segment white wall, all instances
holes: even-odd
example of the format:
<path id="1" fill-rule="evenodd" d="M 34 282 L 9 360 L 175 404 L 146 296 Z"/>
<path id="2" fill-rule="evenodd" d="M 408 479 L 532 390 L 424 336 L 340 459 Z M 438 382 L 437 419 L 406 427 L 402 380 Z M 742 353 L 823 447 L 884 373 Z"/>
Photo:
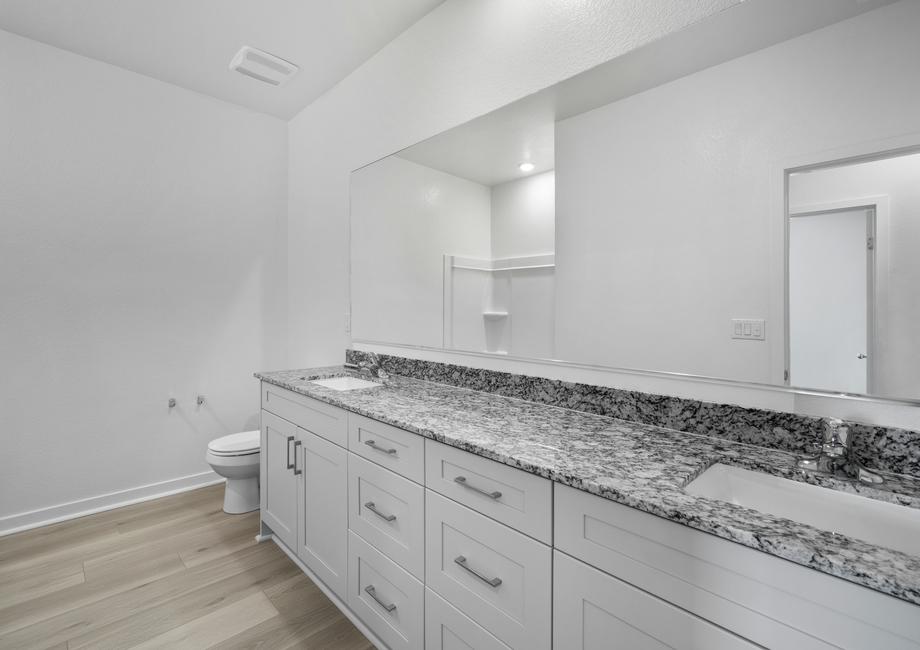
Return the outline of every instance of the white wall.
<path id="1" fill-rule="evenodd" d="M 555 253 L 555 176 L 553 170 L 496 185 L 492 189 L 492 258 L 498 259 Z M 504 347 L 513 355 L 538 358 L 554 358 L 554 302 L 554 270 L 550 268 L 514 270 L 496 274 L 496 280 L 504 278 L 507 285 L 507 307 L 511 315 L 506 327 L 509 343 Z"/>
<path id="2" fill-rule="evenodd" d="M 258 426 L 258 392 L 252 371 L 285 365 L 285 296 L 286 128 L 283 122 L 123 70 L 0 31 L 0 293 L 0 412 L 2 416 L 0 467 L 0 530 L 118 500 L 119 495 L 18 517 L 8 516 L 125 490 L 130 497 L 161 489 L 130 490 L 165 480 L 164 489 L 214 477 L 203 459 L 209 438 Z M 197 410 L 193 399 L 200 390 L 208 402 Z M 178 409 L 166 410 L 170 395 L 179 399 Z"/>
<path id="3" fill-rule="evenodd" d="M 569 2 L 554 0 L 448 0 L 380 51 L 377 55 L 298 115 L 289 125 L 289 259 L 291 348 L 288 367 L 341 362 L 346 338 L 343 319 L 347 293 L 346 267 L 349 173 L 354 169 L 557 82 L 735 4 L 740 0 L 707 0 L 691 3 L 675 0 L 600 0 Z"/>
<path id="4" fill-rule="evenodd" d="M 556 156 L 557 322 L 557 358 L 580 362 L 696 374 L 758 382 L 782 383 L 782 367 L 773 363 L 775 346 L 782 346 L 782 313 L 770 302 L 783 249 L 771 244 L 778 218 L 774 169 L 790 158 L 920 131 L 920 84 L 916 84 L 920 45 L 915 29 L 920 22 L 920 2 L 901 2 L 681 79 L 557 124 Z M 729 323 L 731 318 L 767 318 L 767 342 L 732 340 Z"/>
<path id="5" fill-rule="evenodd" d="M 442 346 L 443 302 L 443 255 L 485 258 L 490 256 L 490 188 L 392 155 L 356 172 L 352 175 L 351 214 L 352 288 L 352 324 L 354 338 L 432 346 Z M 481 305 L 474 313 L 481 331 Z"/>
<path id="6" fill-rule="evenodd" d="M 789 181 L 790 210 L 795 210 L 811 206 L 864 199 L 875 201 L 884 196 L 886 200 L 882 208 L 887 214 L 880 214 L 876 245 L 878 298 L 875 394 L 897 397 L 915 398 L 920 395 L 920 338 L 917 334 L 920 321 L 920 257 L 917 252 L 920 235 L 920 153 L 857 164 L 828 168 L 795 175 Z"/>
<path id="7" fill-rule="evenodd" d="M 555 249 L 555 179 L 553 170 L 493 186 L 492 191 L 491 255 L 495 259 L 553 253 Z"/>

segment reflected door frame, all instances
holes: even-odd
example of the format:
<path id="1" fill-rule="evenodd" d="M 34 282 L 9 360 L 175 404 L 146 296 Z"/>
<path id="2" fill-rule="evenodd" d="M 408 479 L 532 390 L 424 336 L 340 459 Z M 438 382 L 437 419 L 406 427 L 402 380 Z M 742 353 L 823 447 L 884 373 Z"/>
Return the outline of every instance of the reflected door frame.
<path id="1" fill-rule="evenodd" d="M 767 331 L 781 332 L 782 343 L 770 346 L 771 383 L 780 386 L 792 387 L 789 378 L 788 342 L 789 338 L 788 324 L 789 216 L 789 177 L 793 173 L 892 157 L 920 151 L 920 132 L 906 134 L 872 141 L 859 141 L 831 149 L 772 159 L 769 163 L 770 210 L 774 217 L 769 220 L 769 269 L 770 281 L 768 318 L 779 326 Z M 888 282 L 889 213 L 889 201 L 887 196 L 863 196 L 850 202 L 849 206 L 875 204 L 878 240 L 876 248 L 877 272 L 876 313 L 888 314 L 888 298 L 886 290 Z M 847 207 L 846 202 L 841 202 L 840 207 Z M 882 330 L 880 336 L 886 335 Z"/>
<path id="2" fill-rule="evenodd" d="M 866 244 L 866 342 L 864 354 L 866 354 L 866 394 L 874 394 L 877 380 L 878 321 L 879 275 L 879 259 L 880 238 L 887 244 L 887 236 L 879 238 L 880 230 L 887 234 L 888 218 L 888 196 L 878 196 L 865 198 L 848 199 L 832 202 L 793 206 L 788 208 L 788 220 L 802 218 L 861 210 L 867 211 Z M 787 221 L 786 271 L 785 344 L 785 368 L 787 369 L 786 384 L 791 385 L 791 366 L 790 305 L 791 280 L 789 272 L 789 226 Z M 879 225 L 879 212 L 884 212 L 884 223 L 881 229 Z M 828 387 L 816 386 L 804 386 L 804 388 L 822 389 Z"/>

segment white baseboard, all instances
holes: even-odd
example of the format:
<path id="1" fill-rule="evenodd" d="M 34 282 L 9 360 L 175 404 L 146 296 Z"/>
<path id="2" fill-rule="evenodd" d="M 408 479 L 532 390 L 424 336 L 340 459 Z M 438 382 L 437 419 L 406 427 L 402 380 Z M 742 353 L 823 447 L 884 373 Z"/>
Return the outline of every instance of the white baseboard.
<path id="1" fill-rule="evenodd" d="M 381 650 L 386 650 L 388 646 L 356 616 L 341 598 L 325 585 L 297 556 L 272 534 L 271 539 L 304 573 L 309 579 L 315 583 L 330 600 L 355 626 L 375 647 Z"/>
<path id="2" fill-rule="evenodd" d="M 211 470 L 200 473 L 118 491 L 21 513 L 0 517 L 0 537 L 18 532 L 121 507 L 220 483 L 225 480 Z"/>

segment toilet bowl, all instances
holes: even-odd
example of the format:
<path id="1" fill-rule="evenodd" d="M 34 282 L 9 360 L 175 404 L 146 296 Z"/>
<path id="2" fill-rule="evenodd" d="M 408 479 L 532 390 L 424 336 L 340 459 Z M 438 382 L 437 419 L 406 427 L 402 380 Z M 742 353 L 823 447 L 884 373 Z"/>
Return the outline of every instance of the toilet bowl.
<path id="1" fill-rule="evenodd" d="M 211 441 L 208 445 L 206 460 L 216 473 L 226 478 L 225 496 L 223 510 L 230 514 L 241 514 L 258 509 L 260 505 L 259 484 L 260 452 L 260 431 L 256 430 L 224 436 Z"/>

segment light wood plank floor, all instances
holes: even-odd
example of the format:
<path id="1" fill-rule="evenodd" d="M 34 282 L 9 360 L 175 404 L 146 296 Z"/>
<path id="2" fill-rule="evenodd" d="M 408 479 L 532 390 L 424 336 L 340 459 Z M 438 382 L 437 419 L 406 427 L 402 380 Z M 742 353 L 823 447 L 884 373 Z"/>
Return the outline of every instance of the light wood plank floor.
<path id="1" fill-rule="evenodd" d="M 222 484 L 0 538 L 0 649 L 30 649 L 229 648 L 324 648 L 350 650 L 370 650 L 373 646 L 272 542 L 255 544 L 254 537 L 258 531 L 258 512 L 233 516 L 222 513 Z"/>

